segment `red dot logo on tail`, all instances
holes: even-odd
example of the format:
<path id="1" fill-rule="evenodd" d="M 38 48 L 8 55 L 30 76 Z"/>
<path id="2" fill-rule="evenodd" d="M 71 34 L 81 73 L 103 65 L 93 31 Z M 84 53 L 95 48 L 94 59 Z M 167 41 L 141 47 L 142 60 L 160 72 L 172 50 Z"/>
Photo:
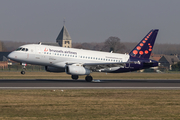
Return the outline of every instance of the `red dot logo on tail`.
<path id="1" fill-rule="evenodd" d="M 135 50 L 134 49 L 133 54 L 137 55 L 139 53 L 137 52 L 139 51 Z"/>
<path id="2" fill-rule="evenodd" d="M 139 46 L 138 45 L 137 50 L 140 50 L 142 48 Z"/>
<path id="3" fill-rule="evenodd" d="M 150 52 L 147 50 L 145 50 L 145 54 L 148 54 Z"/>
<path id="4" fill-rule="evenodd" d="M 143 51 L 139 51 L 139 54 L 142 55 L 144 54 Z"/>
<path id="5" fill-rule="evenodd" d="M 143 46 L 145 44 L 141 43 L 140 42 L 140 46 Z"/>

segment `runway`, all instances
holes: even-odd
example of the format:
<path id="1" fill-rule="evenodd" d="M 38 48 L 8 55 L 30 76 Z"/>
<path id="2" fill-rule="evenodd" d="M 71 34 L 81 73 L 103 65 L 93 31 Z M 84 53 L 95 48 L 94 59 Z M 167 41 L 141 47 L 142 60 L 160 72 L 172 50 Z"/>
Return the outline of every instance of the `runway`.
<path id="1" fill-rule="evenodd" d="M 78 81 L 70 80 L 57 80 L 51 79 L 53 80 L 41 79 L 22 79 L 24 80 L 18 79 L 10 79 L 2 80 L 1 78 L 0 83 L 0 89 L 180 89 L 180 80 L 103 80 L 91 82 L 90 83 L 85 81 L 86 80 L 76 80 Z"/>

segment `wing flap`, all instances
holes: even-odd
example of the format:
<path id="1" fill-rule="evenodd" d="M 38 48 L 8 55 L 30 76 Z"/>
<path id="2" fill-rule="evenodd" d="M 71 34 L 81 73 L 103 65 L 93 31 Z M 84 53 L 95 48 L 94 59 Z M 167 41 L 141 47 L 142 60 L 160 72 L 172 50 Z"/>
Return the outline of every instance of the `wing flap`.
<path id="1" fill-rule="evenodd" d="M 124 68 L 125 67 L 127 63 L 132 63 L 130 62 L 116 62 L 112 63 L 84 63 L 83 66 L 93 71 L 98 71 L 102 69 L 106 69 L 117 68 L 115 69 L 123 67 Z"/>

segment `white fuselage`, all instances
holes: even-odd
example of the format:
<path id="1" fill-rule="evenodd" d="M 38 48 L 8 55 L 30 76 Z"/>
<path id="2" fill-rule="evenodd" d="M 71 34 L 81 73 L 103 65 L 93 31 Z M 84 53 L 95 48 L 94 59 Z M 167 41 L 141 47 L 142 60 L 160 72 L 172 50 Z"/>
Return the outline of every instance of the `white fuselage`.
<path id="1" fill-rule="evenodd" d="M 9 54 L 9 58 L 10 58 L 13 60 L 23 63 L 34 64 L 46 66 L 63 67 L 65 67 L 66 64 L 73 63 L 79 64 L 88 63 L 113 63 L 118 62 L 116 63 L 123 62 L 127 62 L 129 58 L 129 55 L 125 54 L 121 54 L 105 52 L 96 51 L 79 49 L 69 48 L 60 47 L 56 46 L 45 45 L 37 44 L 30 44 L 26 45 L 20 46 L 21 50 L 16 50 Z"/>

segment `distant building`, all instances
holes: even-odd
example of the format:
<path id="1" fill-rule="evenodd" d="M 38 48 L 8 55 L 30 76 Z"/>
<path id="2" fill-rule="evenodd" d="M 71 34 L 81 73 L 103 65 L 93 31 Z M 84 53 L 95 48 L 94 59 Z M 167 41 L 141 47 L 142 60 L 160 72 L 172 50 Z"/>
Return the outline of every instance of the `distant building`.
<path id="1" fill-rule="evenodd" d="M 157 61 L 159 61 L 162 57 L 163 56 L 165 55 L 163 54 L 151 54 L 150 59 Z"/>
<path id="2" fill-rule="evenodd" d="M 177 64 L 180 60 L 175 56 L 169 55 L 165 55 L 161 57 L 158 62 L 161 64 L 159 65 L 167 68 L 170 70 L 172 70 L 172 66 L 173 64 Z"/>
<path id="3" fill-rule="evenodd" d="M 150 59 L 155 60 L 159 62 L 159 69 L 164 70 L 172 70 L 172 65 L 177 64 L 179 61 L 180 63 L 180 61 L 177 55 L 171 55 L 157 54 L 152 54 L 150 58 Z"/>
<path id="4" fill-rule="evenodd" d="M 0 52 L 0 69 L 8 68 L 8 61 L 7 57 L 10 52 Z"/>
<path id="5" fill-rule="evenodd" d="M 7 61 L 8 60 L 7 57 L 10 52 L 0 52 L 0 61 Z"/>
<path id="6" fill-rule="evenodd" d="M 70 48 L 72 47 L 72 40 L 65 26 L 64 25 L 60 32 L 56 40 L 56 42 L 60 45 L 58 46 Z"/>

